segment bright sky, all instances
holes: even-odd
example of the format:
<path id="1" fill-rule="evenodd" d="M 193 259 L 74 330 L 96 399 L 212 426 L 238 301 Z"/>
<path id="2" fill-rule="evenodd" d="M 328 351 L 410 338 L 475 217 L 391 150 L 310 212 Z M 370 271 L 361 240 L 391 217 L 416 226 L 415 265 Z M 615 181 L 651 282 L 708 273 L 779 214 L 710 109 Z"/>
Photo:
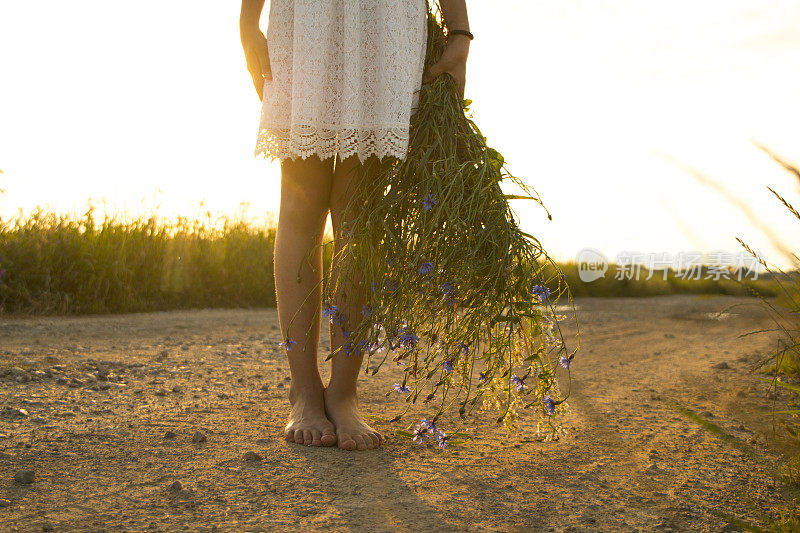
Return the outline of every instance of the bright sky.
<path id="1" fill-rule="evenodd" d="M 531 202 L 515 202 L 524 229 L 538 236 L 557 259 L 573 259 L 582 247 L 596 247 L 612 258 L 621 251 L 662 252 L 740 250 L 733 237 L 742 236 L 771 260 L 782 263 L 763 232 L 718 193 L 702 185 L 669 158 L 698 170 L 747 202 L 760 224 L 770 227 L 794 250 L 800 249 L 800 224 L 781 209 L 765 187 L 769 185 L 800 205 L 799 183 L 750 143 L 756 140 L 796 164 L 800 163 L 800 3 L 795 0 L 555 0 L 467 0 L 474 40 L 468 67 L 466 97 L 473 99 L 475 120 L 515 173 L 539 191 L 554 217 L 551 223 Z M 0 161 L 1 215 L 40 205 L 62 212 L 83 210 L 89 199 L 106 202 L 108 209 L 195 215 L 205 208 L 232 213 L 247 201 L 249 216 L 260 217 L 278 208 L 280 165 L 253 158 L 260 103 L 247 73 L 238 33 L 237 2 L 192 2 L 185 0 L 125 2 L 44 0 L 0 3 Z M 267 28 L 268 4 L 262 18 L 262 30 Z"/>

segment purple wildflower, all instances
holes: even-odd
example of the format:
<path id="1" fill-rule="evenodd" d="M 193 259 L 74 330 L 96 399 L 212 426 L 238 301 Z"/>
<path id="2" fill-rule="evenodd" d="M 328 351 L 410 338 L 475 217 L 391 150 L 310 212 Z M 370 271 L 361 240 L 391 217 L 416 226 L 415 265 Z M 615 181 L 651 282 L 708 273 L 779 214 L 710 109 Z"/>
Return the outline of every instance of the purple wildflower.
<path id="1" fill-rule="evenodd" d="M 335 305 L 331 304 L 322 309 L 322 317 L 328 317 L 332 323 L 339 312 L 339 308 Z"/>
<path id="2" fill-rule="evenodd" d="M 416 426 L 412 434 L 414 442 L 421 444 L 425 438 L 429 437 L 432 435 L 436 434 L 437 430 L 435 424 L 431 421 L 426 419 L 422 419 L 420 423 Z"/>
<path id="3" fill-rule="evenodd" d="M 436 441 L 438 447 L 443 449 L 449 447 L 449 436 L 444 432 L 438 429 L 433 421 L 427 419 L 423 419 L 416 426 L 412 432 L 412 438 L 415 443 L 420 444 L 424 443 L 426 439 L 431 439 Z M 394 386 L 397 387 L 398 383 Z"/>
<path id="4" fill-rule="evenodd" d="M 445 296 L 448 301 L 451 305 L 455 303 L 454 288 L 451 282 L 444 282 L 439 287 L 441 291 Z"/>
<path id="5" fill-rule="evenodd" d="M 570 358 L 563 356 L 559 358 L 559 363 L 566 369 L 570 369 L 571 365 L 571 358 Z"/>
<path id="6" fill-rule="evenodd" d="M 279 344 L 279 347 L 285 347 L 287 351 L 291 350 L 291 347 L 297 342 L 288 337 L 287 335 L 287 338 Z"/>
<path id="7" fill-rule="evenodd" d="M 452 363 L 450 360 L 446 360 L 442 365 L 443 370 L 447 373 L 450 374 L 452 373 L 454 368 Z"/>
<path id="8" fill-rule="evenodd" d="M 422 419 L 420 423 L 420 426 L 428 430 L 432 433 L 435 433 L 437 430 L 436 426 L 434 422 L 428 419 Z"/>
<path id="9" fill-rule="evenodd" d="M 515 385 L 515 390 L 518 392 L 522 392 L 525 388 L 526 386 L 524 382 L 524 378 L 521 378 L 516 375 L 512 375 L 511 379 L 511 383 Z"/>
<path id="10" fill-rule="evenodd" d="M 418 271 L 419 275 L 425 275 L 429 274 L 434 271 L 434 266 L 432 262 L 426 262 L 421 265 Z"/>
<path id="11" fill-rule="evenodd" d="M 362 305 L 362 314 L 364 317 L 368 317 L 371 315 L 372 311 L 371 306 L 367 304 L 363 304 L 365 305 Z"/>
<path id="12" fill-rule="evenodd" d="M 545 395 L 543 399 L 544 408 L 548 414 L 553 415 L 555 412 L 555 402 L 549 395 Z"/>
<path id="13" fill-rule="evenodd" d="M 402 393 L 410 393 L 410 388 L 406 386 L 399 383 L 395 383 L 393 387 L 395 391 Z"/>
<path id="14" fill-rule="evenodd" d="M 353 347 L 351 342 L 346 342 L 342 347 L 345 353 L 346 357 L 350 357 L 352 355 L 353 351 Z"/>
<path id="15" fill-rule="evenodd" d="M 550 297 L 550 289 L 544 285 L 538 284 L 533 286 L 532 291 L 539 299 L 540 301 L 544 301 Z"/>
<path id="16" fill-rule="evenodd" d="M 387 350 L 389 351 L 393 351 L 400 347 L 401 346 L 401 342 L 392 337 L 393 338 L 387 338 Z"/>
<path id="17" fill-rule="evenodd" d="M 466 343 L 462 342 L 460 344 L 460 348 L 464 356 L 467 356 L 469 353 L 469 347 Z"/>
<path id="18" fill-rule="evenodd" d="M 423 200 L 423 208 L 426 212 L 427 211 L 431 209 L 437 204 L 437 200 L 436 199 L 432 194 L 433 193 L 429 193 Z"/>
<path id="19" fill-rule="evenodd" d="M 412 333 L 405 326 L 401 331 L 399 338 L 399 344 L 408 349 L 415 349 L 419 340 L 419 336 Z"/>

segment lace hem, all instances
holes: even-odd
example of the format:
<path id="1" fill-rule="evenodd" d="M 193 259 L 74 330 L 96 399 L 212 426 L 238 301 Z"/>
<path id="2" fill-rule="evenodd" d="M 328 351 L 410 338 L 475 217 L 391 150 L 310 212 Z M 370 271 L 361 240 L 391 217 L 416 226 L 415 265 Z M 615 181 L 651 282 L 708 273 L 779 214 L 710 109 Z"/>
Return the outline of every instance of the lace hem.
<path id="1" fill-rule="evenodd" d="M 303 124 L 295 124 L 289 127 L 275 126 L 262 127 L 259 132 L 254 155 L 269 160 L 304 159 L 316 154 L 321 160 L 338 155 L 341 160 L 354 155 L 363 163 L 368 157 L 373 155 L 381 159 L 385 157 L 394 157 L 398 159 L 405 159 L 408 149 L 408 126 L 394 126 L 378 128 L 346 128 L 336 129 L 324 128 Z"/>
<path id="2" fill-rule="evenodd" d="M 333 129 L 303 124 L 296 124 L 289 127 L 281 126 L 273 126 L 261 127 L 257 139 L 254 156 L 274 160 L 294 159 L 298 158 L 305 159 L 312 155 L 317 155 L 323 160 L 338 155 L 341 161 L 355 154 L 362 163 L 370 156 L 374 155 L 381 159 L 388 156 L 402 160 L 406 158 L 409 141 L 409 125 L 369 128 L 347 128 Z"/>

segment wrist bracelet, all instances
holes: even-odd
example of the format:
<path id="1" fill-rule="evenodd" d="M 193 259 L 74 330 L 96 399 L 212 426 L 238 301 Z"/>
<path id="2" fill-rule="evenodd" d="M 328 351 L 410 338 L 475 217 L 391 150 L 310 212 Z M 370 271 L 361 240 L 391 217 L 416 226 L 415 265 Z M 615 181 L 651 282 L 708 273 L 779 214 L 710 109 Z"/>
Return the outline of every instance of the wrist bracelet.
<path id="1" fill-rule="evenodd" d="M 471 40 L 475 39 L 472 33 L 467 30 L 458 29 L 454 29 L 452 30 L 448 29 L 447 34 L 448 38 L 451 35 L 463 35 L 467 37 Z"/>

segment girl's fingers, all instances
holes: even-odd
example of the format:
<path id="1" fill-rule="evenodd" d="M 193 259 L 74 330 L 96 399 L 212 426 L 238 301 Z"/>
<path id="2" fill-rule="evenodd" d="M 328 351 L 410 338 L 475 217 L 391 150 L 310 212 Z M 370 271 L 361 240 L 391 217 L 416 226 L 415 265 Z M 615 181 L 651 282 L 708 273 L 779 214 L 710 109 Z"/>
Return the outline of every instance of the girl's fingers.
<path id="1" fill-rule="evenodd" d="M 261 75 L 251 71 L 251 75 L 253 82 L 254 86 L 256 90 L 260 100 L 263 101 L 263 88 L 264 80 Z"/>
<path id="2" fill-rule="evenodd" d="M 257 53 L 255 58 L 256 60 L 256 66 L 254 74 L 255 75 L 259 77 L 263 78 L 264 66 L 264 61 L 260 52 L 258 53 Z"/>
<path id="3" fill-rule="evenodd" d="M 257 75 L 263 78 L 266 70 L 266 63 L 267 63 L 265 51 L 258 50 L 255 53 Z"/>
<path id="4" fill-rule="evenodd" d="M 465 87 L 465 80 L 463 74 L 455 71 L 443 65 L 441 60 L 430 67 L 423 75 L 423 83 L 429 83 L 445 72 L 450 74 L 455 81 L 461 96 L 463 98 Z"/>
<path id="5" fill-rule="evenodd" d="M 441 67 L 440 62 L 437 62 L 428 69 L 423 75 L 423 83 L 428 83 L 432 81 L 437 77 L 443 72 L 443 68 Z"/>
<path id="6" fill-rule="evenodd" d="M 423 75 L 423 83 L 429 83 L 445 72 L 451 75 L 455 81 L 461 97 L 463 98 L 465 87 L 465 79 L 457 73 L 442 67 L 438 62 L 429 68 Z"/>
<path id="7" fill-rule="evenodd" d="M 257 90 L 258 90 L 260 99 L 263 101 L 263 88 L 265 81 L 269 81 L 272 80 L 271 68 L 270 68 L 268 56 L 266 55 L 260 58 L 260 66 L 259 73 L 257 77 Z"/>
<path id="8" fill-rule="evenodd" d="M 255 58 L 255 64 L 252 68 L 248 67 L 255 87 L 259 97 L 263 102 L 263 87 L 265 80 L 271 80 L 272 78 L 267 49 L 262 50 L 264 51 L 253 54 Z"/>
<path id="9" fill-rule="evenodd" d="M 255 33 L 243 34 L 243 44 L 245 52 L 247 67 L 260 100 L 263 101 L 263 90 L 264 82 L 268 80 L 272 80 L 272 75 L 269 61 L 268 44 L 266 39 L 260 31 Z"/>

